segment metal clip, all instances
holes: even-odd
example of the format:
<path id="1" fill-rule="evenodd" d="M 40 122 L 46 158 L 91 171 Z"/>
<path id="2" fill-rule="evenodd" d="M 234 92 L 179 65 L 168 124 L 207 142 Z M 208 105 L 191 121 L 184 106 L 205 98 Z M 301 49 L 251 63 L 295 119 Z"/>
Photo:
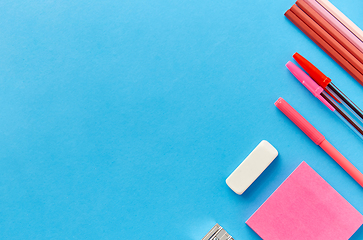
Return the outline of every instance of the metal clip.
<path id="1" fill-rule="evenodd" d="M 216 224 L 207 234 L 206 236 L 201 239 L 203 240 L 235 240 L 218 224 Z"/>

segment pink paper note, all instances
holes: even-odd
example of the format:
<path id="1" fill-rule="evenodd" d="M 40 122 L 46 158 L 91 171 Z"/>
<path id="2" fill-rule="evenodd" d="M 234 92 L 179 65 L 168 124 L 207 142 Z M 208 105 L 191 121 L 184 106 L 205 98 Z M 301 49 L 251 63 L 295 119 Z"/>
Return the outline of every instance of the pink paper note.
<path id="1" fill-rule="evenodd" d="M 251 217 L 246 222 L 259 236 L 265 240 L 277 240 L 292 239 L 296 240 L 317 239 L 331 240 L 340 239 L 349 239 L 359 228 L 363 223 L 363 216 L 333 188 L 305 162 L 302 162 L 294 171 Z"/>

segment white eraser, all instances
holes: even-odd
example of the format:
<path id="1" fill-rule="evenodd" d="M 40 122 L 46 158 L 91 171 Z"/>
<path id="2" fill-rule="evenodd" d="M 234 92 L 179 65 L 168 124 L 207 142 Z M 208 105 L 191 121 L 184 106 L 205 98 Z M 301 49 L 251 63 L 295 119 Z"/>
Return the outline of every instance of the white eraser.
<path id="1" fill-rule="evenodd" d="M 240 195 L 251 185 L 270 164 L 278 155 L 278 151 L 266 140 L 262 140 L 258 145 L 247 157 L 234 171 L 226 180 L 227 185 L 236 193 Z"/>

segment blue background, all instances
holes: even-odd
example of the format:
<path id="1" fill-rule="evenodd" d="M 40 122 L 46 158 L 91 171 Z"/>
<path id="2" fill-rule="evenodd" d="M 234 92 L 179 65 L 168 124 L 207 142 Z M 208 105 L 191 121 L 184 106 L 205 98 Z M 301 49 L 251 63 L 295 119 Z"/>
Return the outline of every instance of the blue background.
<path id="1" fill-rule="evenodd" d="M 363 189 L 273 105 L 279 97 L 283 97 L 305 117 L 358 168 L 363 172 L 363 142 L 331 112 L 305 89 L 288 71 L 285 66 L 295 52 L 299 52 L 333 79 L 334 83 L 359 106 L 363 106 L 363 87 L 359 84 L 283 15 L 295 1 L 244 1 L 136 0 L 72 1 L 64 0 L 18 1 L 2 0 L 0 4 L 0 160 L 0 239 L 201 239 L 215 223 L 219 223 L 236 239 L 261 239 L 244 223 L 250 216 L 301 162 L 305 161 L 357 209 L 363 214 Z M 224 182 L 227 177 L 263 138 L 277 147 L 280 155 L 251 187 L 241 197 L 232 192 Z M 363 27 L 363 2 L 358 0 L 331 1 L 359 26 Z M 362 226 L 352 239 L 363 239 Z"/>

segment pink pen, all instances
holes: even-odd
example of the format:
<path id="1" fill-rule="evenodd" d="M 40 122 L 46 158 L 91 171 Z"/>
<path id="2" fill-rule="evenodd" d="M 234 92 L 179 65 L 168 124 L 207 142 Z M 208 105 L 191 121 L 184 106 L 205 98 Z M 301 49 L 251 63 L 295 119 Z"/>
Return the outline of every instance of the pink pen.
<path id="1" fill-rule="evenodd" d="M 317 98 L 332 111 L 350 128 L 363 140 L 363 128 L 347 113 L 333 100 L 327 94 L 322 87 L 321 87 L 309 76 L 302 70 L 293 63 L 289 61 L 286 66 L 293 75 Z"/>
<path id="2" fill-rule="evenodd" d="M 321 87 L 312 79 L 302 70 L 293 63 L 289 61 L 288 61 L 286 65 L 286 66 L 289 70 L 310 92 L 324 104 L 332 111 L 336 110 L 321 96 L 321 95 L 323 91 L 323 88 Z"/>
<path id="3" fill-rule="evenodd" d="M 363 174 L 350 162 L 336 149 L 329 143 L 321 133 L 317 130 L 302 116 L 290 105 L 281 97 L 275 102 L 275 106 L 281 111 L 293 122 L 316 144 L 318 145 L 332 158 L 354 179 L 357 183 L 363 187 Z"/>

